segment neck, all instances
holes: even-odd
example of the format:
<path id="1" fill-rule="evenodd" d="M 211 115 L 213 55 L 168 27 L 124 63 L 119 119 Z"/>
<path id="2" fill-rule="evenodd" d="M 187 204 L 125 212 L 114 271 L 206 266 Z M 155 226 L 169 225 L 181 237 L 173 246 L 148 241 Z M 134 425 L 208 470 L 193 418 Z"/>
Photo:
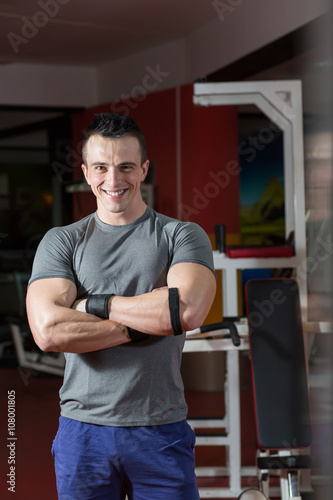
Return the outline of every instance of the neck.
<path id="1" fill-rule="evenodd" d="M 100 220 L 104 223 L 110 225 L 118 226 L 122 225 L 126 225 L 140 218 L 145 212 L 148 206 L 142 200 L 138 207 L 130 213 L 118 212 L 108 212 L 103 209 L 104 207 L 97 206 L 97 214 Z"/>

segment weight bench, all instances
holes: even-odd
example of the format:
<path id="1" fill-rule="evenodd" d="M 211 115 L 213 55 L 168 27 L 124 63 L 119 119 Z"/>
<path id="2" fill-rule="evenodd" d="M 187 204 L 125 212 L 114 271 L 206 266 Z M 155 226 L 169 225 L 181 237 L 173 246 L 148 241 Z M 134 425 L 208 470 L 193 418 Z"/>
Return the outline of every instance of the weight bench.
<path id="1" fill-rule="evenodd" d="M 23 380 L 28 376 L 23 370 L 28 370 L 39 373 L 46 373 L 54 375 L 63 376 L 65 364 L 65 359 L 63 353 L 58 353 L 42 352 L 34 342 L 29 326 L 26 314 L 25 304 L 26 290 L 28 281 L 30 274 L 15 271 L 7 273 L 0 273 L 0 292 L 3 300 L 0 309 L 0 313 L 3 317 L 6 325 L 8 325 L 15 346 L 16 358 L 19 370 Z"/>
<path id="2" fill-rule="evenodd" d="M 245 286 L 245 293 L 248 323 L 257 439 L 258 451 L 257 455 L 258 489 L 249 489 L 240 494 L 239 499 L 246 500 L 269 498 L 270 479 L 274 474 L 279 476 L 281 500 L 301 500 L 300 485 L 300 470 L 310 468 L 310 458 L 307 450 L 311 443 L 311 430 L 306 359 L 304 346 L 298 284 L 294 279 L 250 279 Z"/>

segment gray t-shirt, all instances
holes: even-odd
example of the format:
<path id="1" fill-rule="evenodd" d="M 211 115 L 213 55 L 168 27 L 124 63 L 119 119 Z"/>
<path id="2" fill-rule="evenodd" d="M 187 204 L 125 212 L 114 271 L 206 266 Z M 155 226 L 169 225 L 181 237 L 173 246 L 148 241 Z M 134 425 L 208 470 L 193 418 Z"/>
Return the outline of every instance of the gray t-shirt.
<path id="1" fill-rule="evenodd" d="M 94 293 L 112 293 L 122 296 L 133 296 L 149 292 L 156 288 L 165 286 L 168 271 L 174 264 L 182 262 L 194 262 L 206 266 L 214 272 L 211 244 L 207 235 L 197 224 L 178 221 L 160 214 L 148 207 L 144 215 L 132 223 L 121 226 L 111 226 L 100 221 L 96 213 L 90 215 L 78 222 L 64 227 L 51 229 L 42 240 L 37 251 L 29 284 L 38 279 L 57 277 L 69 279 L 76 284 L 78 299 Z M 156 425 L 180 421 L 188 416 L 180 370 L 181 357 L 185 334 L 178 336 L 151 336 L 146 340 L 136 343 L 130 343 L 98 351 L 81 354 L 65 353 L 66 365 L 63 384 L 60 391 L 61 415 L 79 421 L 101 425 L 120 426 Z"/>

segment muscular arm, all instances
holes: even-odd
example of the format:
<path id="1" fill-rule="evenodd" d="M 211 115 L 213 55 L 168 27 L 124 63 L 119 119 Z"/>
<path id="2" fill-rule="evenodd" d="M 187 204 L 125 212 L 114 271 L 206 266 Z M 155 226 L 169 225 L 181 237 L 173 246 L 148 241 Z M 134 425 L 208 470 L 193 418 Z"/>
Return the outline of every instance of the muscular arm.
<path id="1" fill-rule="evenodd" d="M 170 268 L 167 278 L 167 284 L 169 288 L 176 287 L 179 293 L 180 303 L 180 318 L 183 331 L 191 330 L 201 326 L 208 313 L 213 301 L 216 290 L 216 281 L 212 272 L 205 266 L 193 263 L 178 263 Z M 116 296 L 111 299 L 109 305 L 109 319 L 129 326 L 145 333 L 163 335 L 173 334 L 171 324 L 167 289 L 162 289 L 157 291 L 133 297 L 122 297 Z"/>
<path id="2" fill-rule="evenodd" d="M 76 298 L 77 291 L 75 285 L 69 280 L 61 278 L 50 278 L 35 281 L 29 286 L 27 296 L 27 311 L 30 327 L 34 338 L 38 346 L 44 351 L 83 353 L 103 349 L 124 343 L 129 341 L 124 327 L 110 320 L 103 320 L 95 316 L 70 309 Z"/>
<path id="3" fill-rule="evenodd" d="M 212 272 L 205 266 L 193 263 L 178 263 L 171 267 L 168 273 L 167 284 L 169 288 L 176 287 L 179 293 L 180 303 L 180 318 L 183 331 L 191 330 L 201 326 L 208 313 L 213 301 L 216 291 L 216 281 Z M 117 323 L 123 324 L 142 332 L 154 335 L 172 335 L 168 296 L 168 289 L 163 289 L 132 297 L 113 296 L 109 302 L 109 319 Z M 81 310 L 85 308 L 84 300 L 78 305 Z"/>

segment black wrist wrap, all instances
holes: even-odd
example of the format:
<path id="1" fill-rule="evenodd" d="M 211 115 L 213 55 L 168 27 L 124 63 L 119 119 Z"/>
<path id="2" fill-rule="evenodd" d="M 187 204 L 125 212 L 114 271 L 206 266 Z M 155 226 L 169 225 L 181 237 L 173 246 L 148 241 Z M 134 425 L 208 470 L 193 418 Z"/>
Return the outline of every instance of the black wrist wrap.
<path id="1" fill-rule="evenodd" d="M 108 310 L 108 303 L 110 298 L 116 294 L 95 294 L 93 295 L 88 295 L 86 302 L 85 308 L 87 313 L 92 314 L 101 318 L 108 319 L 109 315 Z"/>
<path id="2" fill-rule="evenodd" d="M 179 303 L 179 298 L 178 289 L 176 288 L 169 288 L 169 305 L 171 324 L 174 336 L 175 335 L 180 335 L 183 333 L 181 324 L 180 320 Z"/>
<path id="3" fill-rule="evenodd" d="M 132 342 L 138 342 L 144 340 L 149 337 L 149 335 L 131 328 L 130 327 L 126 327 L 128 337 L 130 338 Z"/>

